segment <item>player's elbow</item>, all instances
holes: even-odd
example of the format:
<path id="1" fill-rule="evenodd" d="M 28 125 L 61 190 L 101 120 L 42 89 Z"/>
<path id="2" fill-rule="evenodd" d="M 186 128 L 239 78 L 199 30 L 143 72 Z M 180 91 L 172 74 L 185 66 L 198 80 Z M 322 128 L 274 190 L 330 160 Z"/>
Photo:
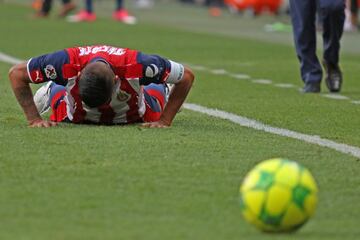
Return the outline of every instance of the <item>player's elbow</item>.
<path id="1" fill-rule="evenodd" d="M 17 69 L 17 65 L 12 66 L 9 70 L 8 75 L 10 81 L 13 79 L 16 74 Z"/>
<path id="2" fill-rule="evenodd" d="M 13 66 L 9 69 L 8 76 L 10 81 L 15 81 L 13 80 L 17 79 L 20 74 L 20 68 L 19 64 L 17 64 Z"/>
<path id="3" fill-rule="evenodd" d="M 190 68 L 186 67 L 185 69 L 184 76 L 185 74 L 185 78 L 191 85 L 193 84 L 195 80 L 195 76 L 193 72 Z"/>
<path id="4" fill-rule="evenodd" d="M 8 75 L 10 82 L 11 82 L 13 83 L 18 82 L 24 79 L 24 75 L 26 74 L 26 65 L 24 63 L 20 63 L 13 66 L 9 69 Z"/>

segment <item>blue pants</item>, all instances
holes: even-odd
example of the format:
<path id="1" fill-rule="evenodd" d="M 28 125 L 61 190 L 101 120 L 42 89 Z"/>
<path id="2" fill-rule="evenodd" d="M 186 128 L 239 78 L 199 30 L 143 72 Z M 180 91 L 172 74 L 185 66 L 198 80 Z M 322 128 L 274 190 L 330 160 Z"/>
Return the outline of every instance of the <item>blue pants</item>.
<path id="1" fill-rule="evenodd" d="M 292 20 L 294 39 L 297 53 L 301 66 L 301 74 L 302 80 L 306 83 L 319 83 L 322 78 L 322 68 L 316 55 L 316 13 L 319 13 L 319 21 L 321 22 L 323 30 L 323 39 L 324 51 L 323 58 L 326 62 L 334 65 L 338 65 L 339 59 L 340 41 L 343 31 L 345 16 L 345 0 L 290 0 L 290 12 Z"/>

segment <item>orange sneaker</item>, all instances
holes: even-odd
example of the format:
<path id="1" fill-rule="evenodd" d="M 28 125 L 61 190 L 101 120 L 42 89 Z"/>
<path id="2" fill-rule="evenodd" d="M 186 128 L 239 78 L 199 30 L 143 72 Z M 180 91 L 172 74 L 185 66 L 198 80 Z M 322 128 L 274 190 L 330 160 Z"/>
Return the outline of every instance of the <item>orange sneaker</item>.
<path id="1" fill-rule="evenodd" d="M 114 20 L 122 22 L 126 24 L 135 24 L 137 20 L 136 19 L 135 17 L 129 14 L 127 10 L 123 9 L 121 9 L 116 11 L 115 11 L 112 16 Z"/>
<path id="2" fill-rule="evenodd" d="M 37 11 L 40 11 L 42 7 L 43 1 L 41 0 L 34 0 L 32 3 L 32 8 Z"/>
<path id="3" fill-rule="evenodd" d="M 68 16 L 67 19 L 70 22 L 92 22 L 96 20 L 96 15 L 85 10 L 83 10 L 74 15 Z"/>

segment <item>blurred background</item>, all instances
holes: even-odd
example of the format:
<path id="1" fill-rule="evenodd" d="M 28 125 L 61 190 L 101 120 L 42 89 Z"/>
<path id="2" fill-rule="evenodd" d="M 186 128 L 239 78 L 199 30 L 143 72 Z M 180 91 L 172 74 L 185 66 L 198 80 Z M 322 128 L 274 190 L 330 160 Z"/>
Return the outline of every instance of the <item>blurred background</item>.
<path id="1" fill-rule="evenodd" d="M 217 33 L 230 36 L 245 37 L 265 41 L 283 43 L 293 45 L 291 25 L 289 14 L 289 4 L 287 0 L 126 0 L 122 3 L 132 17 L 133 15 L 136 19 L 136 23 L 170 26 L 176 29 L 182 29 L 200 32 L 206 32 Z M 342 40 L 343 44 L 342 51 L 349 52 L 360 52 L 360 47 L 357 43 L 358 39 L 358 7 L 360 0 L 346 0 L 347 5 L 345 27 L 345 35 Z M 59 14 L 64 10 L 62 1 L 58 0 L 53 0 L 51 9 L 44 17 L 39 14 L 43 0 L 1 0 L 2 4 L 11 3 L 15 3 L 29 6 L 29 17 L 38 18 L 58 18 Z M 93 4 L 94 12 L 98 18 L 110 18 L 115 6 L 115 1 L 111 0 L 93 0 Z M 85 8 L 85 0 L 72 0 L 74 7 L 65 15 L 75 15 Z M 64 15 L 64 21 L 68 21 L 69 17 Z M 323 45 L 319 40 L 319 46 Z M 321 32 L 320 26 L 318 31 Z"/>

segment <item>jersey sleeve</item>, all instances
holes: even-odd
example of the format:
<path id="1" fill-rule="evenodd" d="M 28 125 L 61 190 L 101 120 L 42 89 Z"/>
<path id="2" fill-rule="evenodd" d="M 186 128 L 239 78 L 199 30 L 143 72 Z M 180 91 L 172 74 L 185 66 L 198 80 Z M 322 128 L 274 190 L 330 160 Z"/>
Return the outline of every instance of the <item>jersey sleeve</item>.
<path id="1" fill-rule="evenodd" d="M 183 65 L 156 55 L 147 55 L 140 52 L 137 57 L 138 63 L 142 64 L 143 68 L 143 76 L 140 80 L 140 85 L 147 85 L 151 83 L 157 83 L 155 84 L 166 83 L 176 83 L 180 81 L 183 77 L 184 73 L 184 69 Z"/>
<path id="2" fill-rule="evenodd" d="M 66 85 L 66 79 L 64 79 L 62 69 L 63 69 L 63 65 L 69 63 L 69 58 L 68 53 L 64 50 L 58 51 L 53 53 L 47 54 L 30 59 L 27 64 L 27 69 L 29 77 L 32 82 L 37 84 L 43 82 L 52 81 L 58 84 L 62 85 Z"/>

